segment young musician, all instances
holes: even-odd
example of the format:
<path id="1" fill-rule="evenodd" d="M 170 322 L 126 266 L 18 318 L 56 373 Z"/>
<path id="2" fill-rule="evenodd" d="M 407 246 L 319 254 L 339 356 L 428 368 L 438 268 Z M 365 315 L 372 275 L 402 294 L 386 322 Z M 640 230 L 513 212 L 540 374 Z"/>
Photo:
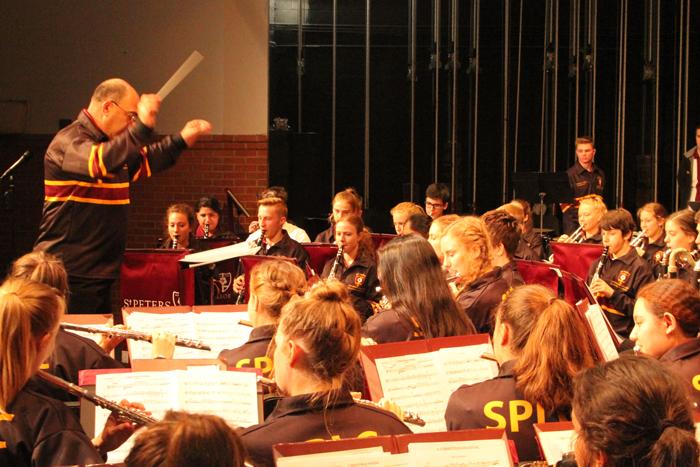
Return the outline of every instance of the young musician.
<path id="1" fill-rule="evenodd" d="M 326 279 L 333 269 L 335 278 L 346 285 L 351 296 L 353 305 L 363 322 L 373 314 L 372 303 L 377 303 L 381 298 L 381 293 L 376 291 L 379 284 L 377 273 L 376 257 L 372 240 L 370 234 L 366 231 L 361 216 L 351 214 L 342 217 L 335 223 L 335 241 L 339 248 L 342 247 L 343 251 L 342 258 L 331 259 L 325 264 L 321 277 Z"/>
<path id="2" fill-rule="evenodd" d="M 292 239 L 300 243 L 308 243 L 311 241 L 305 230 L 293 224 L 292 224 L 287 218 L 283 225 L 283 229 L 287 232 Z M 258 200 L 269 198 L 281 198 L 286 205 L 288 202 L 288 194 L 286 190 L 283 186 L 270 186 L 261 191 L 258 195 Z M 261 233 L 259 221 L 255 220 L 250 223 L 249 228 L 250 236 L 245 240 L 249 242 L 256 242 L 260 237 Z"/>
<path id="3" fill-rule="evenodd" d="M 355 189 L 347 187 L 344 191 L 337 192 L 332 201 L 332 212 L 329 216 L 330 227 L 317 235 L 314 242 L 327 243 L 335 243 L 335 223 L 343 216 L 351 214 L 362 216 L 362 199 Z"/>
<path id="4" fill-rule="evenodd" d="M 247 342 L 238 348 L 223 350 L 219 355 L 219 359 L 223 361 L 230 367 L 252 367 L 261 369 L 263 376 L 269 376 L 272 370 L 272 362 L 268 354 L 268 347 L 275 333 L 282 309 L 292 298 L 303 295 L 306 288 L 306 277 L 303 271 L 296 266 L 286 261 L 278 260 L 271 260 L 260 263 L 253 267 L 250 273 L 249 300 L 247 305 L 249 317 L 253 327 Z"/>
<path id="5" fill-rule="evenodd" d="M 447 214 L 434 219 L 430 226 L 428 236 L 428 240 L 435 252 L 441 265 L 443 261 L 443 253 L 440 244 L 441 239 L 445 231 L 449 225 L 459 219 L 459 216 L 455 214 Z"/>
<path id="6" fill-rule="evenodd" d="M 664 240 L 666 245 L 668 256 L 664 261 L 670 261 L 670 254 L 674 251 L 681 251 L 685 250 L 689 253 L 695 252 L 695 240 L 697 235 L 696 222 L 693 213 L 689 208 L 681 211 L 677 211 L 668 216 L 665 225 L 665 230 L 666 234 Z M 685 280 L 694 285 L 696 279 L 691 266 L 682 262 L 676 264 L 678 271 L 678 278 Z M 657 277 L 666 276 L 668 272 L 667 268 L 662 265 L 657 270 Z"/>
<path id="7" fill-rule="evenodd" d="M 601 220 L 607 209 L 602 199 L 596 196 L 580 200 L 578 215 L 579 223 L 582 228 L 583 235 L 583 239 L 580 243 L 589 243 L 598 244 L 602 243 L 602 238 L 600 226 Z"/>
<path id="8" fill-rule="evenodd" d="M 500 267 L 503 271 L 503 276 L 511 288 L 524 284 L 524 281 L 518 269 L 514 259 L 517 250 L 520 243 L 520 227 L 516 219 L 504 210 L 500 209 L 487 212 L 481 216 L 487 228 L 493 249 L 493 256 L 492 263 L 494 267 Z"/>
<path id="9" fill-rule="evenodd" d="M 284 396 L 264 423 L 241 430 L 240 435 L 254 465 L 273 465 L 272 446 L 277 443 L 324 440 L 411 433 L 407 426 L 390 412 L 356 403 L 347 390 L 341 388 L 344 373 L 355 364 L 360 346 L 360 319 L 348 302 L 348 295 L 344 286 L 336 282 L 320 283 L 305 298 L 293 301 L 285 306 L 274 341 L 275 383 Z"/>
<path id="10" fill-rule="evenodd" d="M 615 467 L 619 466 L 652 467 L 680 466 L 695 467 L 699 465 L 700 449 L 696 440 L 692 412 L 681 385 L 660 363 L 652 359 L 629 356 L 623 356 L 618 359 L 582 372 L 574 381 L 573 412 L 573 421 L 576 434 L 575 455 L 578 465 L 585 466 L 597 465 Z"/>
<path id="11" fill-rule="evenodd" d="M 404 227 L 403 234 L 413 234 L 418 235 L 426 239 L 429 237 L 429 229 L 432 222 L 432 218 L 426 214 L 416 213 L 409 216 Z"/>
<path id="12" fill-rule="evenodd" d="M 529 202 L 523 199 L 513 199 L 510 205 L 517 206 L 522 209 L 523 217 L 521 222 L 522 230 L 522 234 L 521 238 L 522 242 L 526 244 L 528 250 L 534 252 L 537 260 L 541 261 L 549 256 L 545 253 L 545 245 L 541 234 L 535 232 L 531 206 Z M 515 256 L 524 259 L 530 259 L 521 254 Z M 517 218 L 517 215 L 507 209 L 506 210 L 510 214 Z"/>
<path id="13" fill-rule="evenodd" d="M 112 358 L 107 352 L 112 350 L 122 339 L 109 339 L 103 344 L 107 347 L 107 351 L 90 339 L 78 335 L 59 328 L 56 337 L 54 349 L 47 361 L 48 365 L 47 371 L 65 380 L 78 384 L 78 374 L 80 370 L 104 368 L 124 368 L 123 364 Z M 53 255 L 40 251 L 36 251 L 25 255 L 15 261 L 12 266 L 9 277 L 29 279 L 46 284 L 61 292 L 64 296 L 68 295 L 68 277 L 62 262 Z M 72 396 L 60 390 L 56 390 L 51 387 L 46 387 L 44 393 L 61 400 L 74 400 Z"/>
<path id="14" fill-rule="evenodd" d="M 443 267 L 452 275 L 459 274 L 456 282 L 457 302 L 471 320 L 479 333 L 492 333 L 493 327 L 493 314 L 496 308 L 510 289 L 510 285 L 503 275 L 502 268 L 493 268 L 492 261 L 493 256 L 491 242 L 484 222 L 476 217 L 466 216 L 450 225 L 441 241 L 441 247 L 444 253 Z"/>
<path id="15" fill-rule="evenodd" d="M 124 463 L 126 467 L 244 467 L 245 450 L 240 439 L 233 429 L 221 418 L 216 416 L 183 412 L 168 411 L 163 420 L 152 425 L 139 434 Z"/>
<path id="16" fill-rule="evenodd" d="M 161 245 L 161 248 L 169 248 L 186 249 L 190 247 L 194 238 L 195 218 L 193 209 L 187 204 L 181 203 L 170 205 L 166 210 L 165 225 L 168 237 Z"/>
<path id="17" fill-rule="evenodd" d="M 440 183 L 433 183 L 428 186 L 425 193 L 425 210 L 427 215 L 431 217 L 433 221 L 444 215 L 446 215 L 449 209 L 450 195 L 450 189 L 446 184 Z"/>
<path id="18" fill-rule="evenodd" d="M 637 213 L 640 228 L 646 238 L 645 244 L 640 246 L 643 251 L 642 257 L 654 268 L 661 262 L 666 245 L 664 241 L 665 233 L 664 227 L 668 214 L 664 206 L 658 203 L 652 202 L 646 204 L 639 209 Z"/>
<path id="19" fill-rule="evenodd" d="M 429 243 L 421 237 L 410 235 L 394 238 L 380 249 L 378 272 L 382 292 L 391 305 L 368 319 L 363 327 L 362 335 L 380 343 L 471 334 L 475 331 L 474 326 L 467 316 L 460 310 L 447 285 L 444 273 L 436 256 Z"/>
<path id="20" fill-rule="evenodd" d="M 500 367 L 499 374 L 496 378 L 479 383 L 460 387 L 450 398 L 445 415 L 448 430 L 483 428 L 505 428 L 510 439 L 514 440 L 520 461 L 540 459 L 533 424 L 569 418 L 572 393 L 571 385 L 574 375 L 580 370 L 594 365 L 594 352 L 587 338 L 586 324 L 576 312 L 564 301 L 556 298 L 552 292 L 540 285 L 529 285 L 516 288 L 499 307 L 496 314 L 493 338 L 494 353 Z"/>
<path id="21" fill-rule="evenodd" d="M 59 291 L 42 283 L 25 279 L 9 278 L 0 287 L 0 465 L 21 467 L 104 463 L 107 453 L 122 444 L 135 431 L 131 423 L 119 423 L 115 416 L 110 416 L 101 435 L 91 441 L 84 433 L 79 422 L 63 403 L 37 392 L 31 378 L 51 353 L 60 322 L 65 309 L 65 301 Z"/>
<path id="22" fill-rule="evenodd" d="M 615 331 L 622 337 L 628 337 L 634 324 L 632 318 L 636 295 L 640 288 L 653 280 L 653 273 L 649 264 L 640 257 L 635 249 L 630 246 L 630 239 L 635 226 L 631 214 L 624 209 L 620 208 L 606 212 L 600 224 L 603 238 L 603 245 L 608 248 L 607 258 L 601 258 L 590 265 L 587 281 L 591 290 L 598 298 L 601 306 Z"/>
<path id="23" fill-rule="evenodd" d="M 421 206 L 411 202 L 401 202 L 392 208 L 390 211 L 392 217 L 392 221 L 397 235 L 403 235 L 409 232 L 404 232 L 404 226 L 413 214 L 425 214 L 425 212 Z"/>
<path id="24" fill-rule="evenodd" d="M 221 222 L 223 213 L 221 205 L 217 199 L 213 197 L 201 197 L 196 204 L 195 209 L 197 222 L 197 226 L 195 234 L 195 238 L 229 238 L 232 236 L 230 232 L 227 232 Z"/>
<path id="25" fill-rule="evenodd" d="M 636 343 L 636 349 L 643 354 L 659 359 L 673 372 L 681 376 L 694 407 L 700 409 L 700 313 L 700 296 L 695 289 L 686 282 L 676 279 L 655 281 L 647 285 L 639 291 L 634 309 L 634 327 L 629 338 Z"/>

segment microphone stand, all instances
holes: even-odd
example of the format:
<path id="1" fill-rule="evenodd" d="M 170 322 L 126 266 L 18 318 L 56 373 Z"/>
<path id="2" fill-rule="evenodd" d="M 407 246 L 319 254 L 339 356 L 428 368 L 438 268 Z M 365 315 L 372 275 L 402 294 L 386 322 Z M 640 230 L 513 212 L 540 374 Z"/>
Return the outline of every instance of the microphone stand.
<path id="1" fill-rule="evenodd" d="M 12 219 L 14 211 L 14 172 L 27 160 L 31 157 L 31 153 L 27 150 L 8 168 L 4 172 L 0 177 L 0 183 L 7 179 L 8 180 L 7 187 L 3 192 L 2 197 L 3 203 L 2 201 L 3 207 L 7 214 L 8 218 Z M 16 253 L 15 223 L 11 221 L 10 236 L 10 252 L 12 257 L 14 257 Z"/>

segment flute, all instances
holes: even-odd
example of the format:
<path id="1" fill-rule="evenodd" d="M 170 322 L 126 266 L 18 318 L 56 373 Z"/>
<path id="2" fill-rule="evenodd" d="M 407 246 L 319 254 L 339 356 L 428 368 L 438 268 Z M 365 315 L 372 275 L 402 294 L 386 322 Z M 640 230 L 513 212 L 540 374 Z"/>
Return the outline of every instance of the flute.
<path id="1" fill-rule="evenodd" d="M 91 333 L 96 333 L 117 336 L 135 340 L 139 340 L 143 341 L 152 342 L 152 335 L 144 332 L 131 330 L 126 330 L 115 328 L 106 329 L 84 325 L 81 325 L 69 323 L 60 323 L 61 328 L 68 330 L 73 330 Z M 178 337 L 176 335 L 175 342 L 176 346 L 186 347 L 201 350 L 211 351 L 211 347 L 197 340 Z"/>
<path id="2" fill-rule="evenodd" d="M 44 371 L 41 370 L 37 372 L 37 376 L 43 380 L 69 393 L 85 399 L 98 406 L 108 410 L 115 414 L 121 419 L 125 420 L 138 425 L 150 425 L 157 422 L 156 419 L 139 411 L 124 407 L 114 402 L 97 395 L 83 388 Z"/>

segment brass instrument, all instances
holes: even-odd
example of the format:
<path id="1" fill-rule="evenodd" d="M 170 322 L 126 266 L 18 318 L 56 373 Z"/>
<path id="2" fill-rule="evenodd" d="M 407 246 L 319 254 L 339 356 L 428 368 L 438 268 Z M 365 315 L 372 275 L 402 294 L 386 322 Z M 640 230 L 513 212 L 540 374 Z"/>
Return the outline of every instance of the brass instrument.
<path id="1" fill-rule="evenodd" d="M 343 260 L 344 248 L 342 244 L 338 246 L 337 253 L 329 273 L 327 280 L 335 280 L 338 267 Z"/>
<path id="2" fill-rule="evenodd" d="M 594 281 L 599 278 L 600 271 L 601 271 L 603 266 L 607 259 L 609 252 L 609 247 L 605 246 L 602 253 L 593 276 L 592 275 L 591 281 L 588 285 L 590 286 L 593 282 Z"/>
<path id="3" fill-rule="evenodd" d="M 71 330 L 122 337 L 129 339 L 152 342 L 152 335 L 145 332 L 115 328 L 106 329 L 97 327 L 67 323 L 60 323 L 62 329 Z M 175 336 L 175 346 L 186 347 L 201 350 L 211 351 L 211 347 L 197 340 L 179 337 Z"/>
<path id="4" fill-rule="evenodd" d="M 679 269 L 688 269 L 693 268 L 694 271 L 697 260 L 695 256 L 696 252 L 690 252 L 684 248 L 676 248 L 670 252 L 666 266 L 666 271 L 665 278 L 677 278 L 678 276 Z M 665 259 L 666 254 L 664 254 Z"/>
<path id="5" fill-rule="evenodd" d="M 203 237 L 207 240 L 210 236 L 210 225 L 207 221 L 204 225 L 203 233 Z"/>
<path id="6" fill-rule="evenodd" d="M 124 407 L 114 402 L 99 396 L 83 388 L 44 371 L 41 370 L 36 373 L 39 378 L 71 394 L 85 399 L 98 406 L 108 410 L 117 415 L 118 418 L 128 421 L 137 425 L 147 426 L 157 422 L 156 419 L 139 411 Z"/>
<path id="7" fill-rule="evenodd" d="M 630 242 L 630 246 L 634 248 L 643 247 L 643 246 L 648 239 L 647 235 L 642 231 L 641 231 L 634 233 L 632 238 Z"/>
<path id="8" fill-rule="evenodd" d="M 583 225 L 580 225 L 572 234 L 572 235 L 567 238 L 562 240 L 560 238 L 559 242 L 564 243 L 581 243 L 585 238 L 585 233 L 583 230 Z"/>

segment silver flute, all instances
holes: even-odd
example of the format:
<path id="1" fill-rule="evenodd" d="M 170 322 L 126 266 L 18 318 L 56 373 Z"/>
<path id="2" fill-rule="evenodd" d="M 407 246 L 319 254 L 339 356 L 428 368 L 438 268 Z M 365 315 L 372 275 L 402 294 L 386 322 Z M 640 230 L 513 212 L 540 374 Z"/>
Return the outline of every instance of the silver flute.
<path id="1" fill-rule="evenodd" d="M 114 328 L 107 329 L 85 325 L 81 325 L 69 323 L 61 323 L 60 325 L 62 329 L 117 336 L 129 339 L 152 342 L 152 335 L 149 333 L 139 331 Z M 211 351 L 211 347 L 198 340 L 178 337 L 176 335 L 175 342 L 176 346 L 186 347 L 201 350 Z"/>

